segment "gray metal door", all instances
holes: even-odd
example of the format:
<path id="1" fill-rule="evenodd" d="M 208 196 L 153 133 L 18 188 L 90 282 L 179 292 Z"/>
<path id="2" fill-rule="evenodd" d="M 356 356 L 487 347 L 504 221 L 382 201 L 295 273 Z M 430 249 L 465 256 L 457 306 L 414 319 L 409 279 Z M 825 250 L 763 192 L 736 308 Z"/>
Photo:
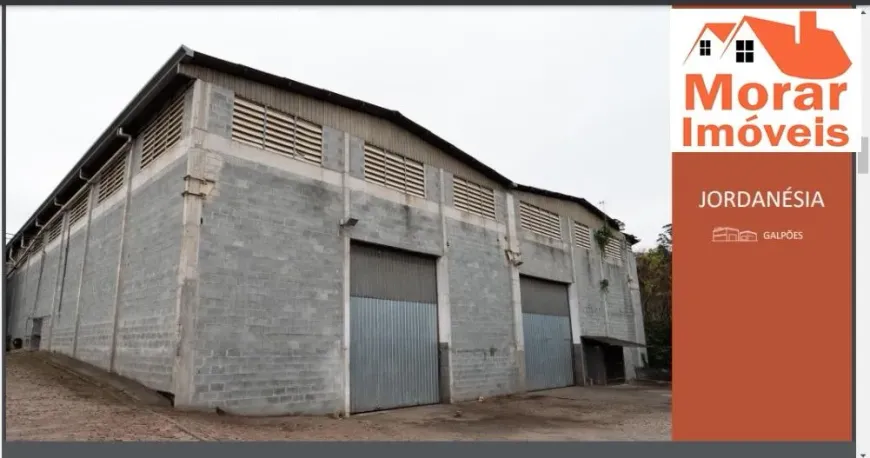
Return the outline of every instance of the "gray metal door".
<path id="1" fill-rule="evenodd" d="M 356 413 L 418 405 L 439 403 L 439 379 L 436 272 L 434 259 L 375 246 L 354 244 L 351 248 L 350 303 L 350 392 L 351 412 Z"/>
<path id="2" fill-rule="evenodd" d="M 573 358 L 573 349 L 570 322 L 567 285 L 529 277 L 520 277 L 524 338 L 526 382 L 526 390 L 539 390 L 569 386 L 574 384 Z"/>

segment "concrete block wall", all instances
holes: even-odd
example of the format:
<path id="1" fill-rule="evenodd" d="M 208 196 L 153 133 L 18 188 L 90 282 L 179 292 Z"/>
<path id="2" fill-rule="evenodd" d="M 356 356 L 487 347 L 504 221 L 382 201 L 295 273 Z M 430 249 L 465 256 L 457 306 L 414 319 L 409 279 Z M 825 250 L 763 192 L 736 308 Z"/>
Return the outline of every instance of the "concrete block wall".
<path id="1" fill-rule="evenodd" d="M 75 358 L 105 369 L 109 369 L 112 338 L 114 297 L 121 239 L 121 223 L 123 216 L 123 202 L 118 201 L 102 214 L 91 221 L 86 265 L 81 279 L 81 291 L 78 306 L 78 326 Z"/>
<path id="2" fill-rule="evenodd" d="M 34 306 L 29 313 L 32 318 L 42 318 L 43 321 L 41 333 L 41 345 L 44 349 L 50 340 L 51 334 L 51 326 L 53 303 L 57 285 L 56 281 L 58 277 L 58 268 L 62 265 L 63 241 L 60 236 L 45 247 L 42 270 L 38 283 L 38 288 Z M 29 329 L 27 335 L 31 334 Z M 32 322 L 29 326 L 32 328 Z"/>
<path id="3" fill-rule="evenodd" d="M 183 156 L 162 168 L 154 170 L 143 185 L 132 190 L 127 216 L 123 266 L 120 275 L 120 286 L 115 370 L 120 374 L 135 379 L 150 387 L 163 391 L 171 392 L 176 339 L 177 318 L 176 309 L 178 284 L 177 271 L 181 247 L 182 195 L 187 158 Z"/>
<path id="4" fill-rule="evenodd" d="M 338 223 L 342 218 L 342 185 L 346 159 L 349 179 L 357 181 L 348 192 L 350 216 L 359 220 L 356 226 L 348 229 L 351 239 L 445 257 L 450 308 L 450 341 L 440 343 L 449 350 L 451 399 L 459 400 L 517 391 L 523 384 L 516 337 L 511 272 L 504 251 L 507 247 L 504 226 L 507 222 L 506 191 L 497 189 L 496 221 L 491 227 L 468 223 L 452 203 L 452 174 L 426 164 L 426 198 L 418 198 L 371 185 L 357 184 L 364 180 L 364 140 L 324 125 L 322 166 L 306 164 L 230 141 L 231 129 L 225 128 L 232 111 L 234 93 L 226 88 L 209 84 L 208 119 L 203 133 L 205 150 L 223 161 L 213 195 L 204 201 L 200 256 L 200 299 L 198 321 L 214 307 L 226 311 L 228 298 L 240 294 L 247 300 L 281 293 L 283 280 L 261 279 L 268 284 L 255 294 L 246 288 L 231 291 L 233 279 L 251 272 L 301 269 L 308 261 L 304 251 L 299 266 L 288 267 L 297 249 L 312 249 L 320 255 L 318 265 L 306 267 L 324 275 L 323 266 L 341 269 Z M 311 374 L 324 378 L 299 388 L 297 397 L 273 390 L 266 380 L 281 386 L 300 386 L 280 367 L 277 374 L 251 373 L 258 352 L 220 347 L 242 338 L 247 346 L 270 345 L 258 333 L 239 335 L 223 328 L 216 317 L 197 322 L 197 337 L 207 341 L 198 344 L 194 403 L 260 412 L 324 412 L 340 406 L 342 395 L 326 378 L 334 376 L 341 380 L 340 328 L 335 341 L 320 341 L 324 347 Z M 563 216 L 562 241 L 555 241 L 520 230 L 519 246 L 524 263 L 518 271 L 527 275 L 568 283 L 574 283 L 583 335 L 606 335 L 634 341 L 634 314 L 625 266 L 620 270 L 601 263 L 599 249 L 571 248 L 571 220 Z M 252 253 L 246 240 L 254 235 L 253 221 L 269 221 L 260 237 L 287 240 L 269 248 L 275 259 L 260 261 L 262 268 L 250 269 Z M 331 329 L 341 324 L 340 302 L 319 303 L 318 313 L 304 312 L 307 324 Z M 341 279 L 336 277 L 330 287 L 321 287 L 321 297 L 268 306 L 268 311 L 295 314 L 312 308 L 310 301 L 322 301 L 340 292 Z M 301 340 L 284 362 L 309 361 L 314 345 Z M 451 209 L 451 214 L 441 226 L 441 174 L 444 178 L 443 206 Z M 317 210 L 292 199 L 293 195 L 307 195 L 309 204 L 317 203 Z M 608 278 L 612 285 L 605 297 L 600 288 L 601 278 Z M 313 223 L 318 227 L 301 233 L 286 230 L 286 226 L 306 228 Z M 319 316 L 335 309 L 337 323 Z M 285 197 L 270 198 L 278 187 Z M 278 216 L 256 216 L 266 211 Z M 613 316 L 605 318 L 604 305 Z M 318 233 L 314 246 L 310 238 Z M 492 229 L 500 224 L 502 231 Z"/>
<path id="5" fill-rule="evenodd" d="M 113 370 L 155 389 L 168 391 L 171 385 L 176 343 L 176 289 L 181 233 L 181 194 L 183 190 L 187 146 L 184 138 L 144 169 L 139 168 L 140 139 L 136 140 L 132 153 L 124 152 L 132 161 L 132 178 L 103 202 L 96 202 L 96 192 L 90 188 L 92 205 L 85 216 L 53 241 L 12 274 L 10 281 L 15 287 L 11 306 L 11 337 L 25 337 L 30 333 L 31 317 L 44 317 L 41 349 L 64 353 L 107 370 Z M 111 367 L 113 343 L 115 350 L 115 366 Z"/>
<path id="6" fill-rule="evenodd" d="M 15 290 L 11 296 L 13 301 L 9 306 L 11 307 L 8 327 L 11 338 L 21 338 L 23 342 L 26 335 L 29 315 L 33 302 L 36 298 L 37 280 L 41 266 L 42 255 L 39 253 L 29 262 L 15 272 L 7 285 Z"/>
<path id="7" fill-rule="evenodd" d="M 470 224 L 450 219 L 447 223 L 451 319 L 452 323 L 451 362 L 453 366 L 453 400 L 465 400 L 516 392 L 521 385 L 516 347 L 510 270 L 505 255 L 501 234 Z"/>
<path id="8" fill-rule="evenodd" d="M 62 283 L 60 291 L 60 295 L 52 328 L 51 350 L 72 356 L 75 333 L 76 312 L 81 271 L 85 256 L 85 233 L 86 217 L 72 227 L 73 232 L 69 236 L 69 248 L 66 252 L 66 261 L 65 272 L 62 271 Z"/>
<path id="9" fill-rule="evenodd" d="M 347 159 L 349 212 L 358 224 L 347 230 L 351 239 L 448 258 L 452 342 L 446 342 L 452 367 L 451 395 L 454 401 L 514 392 L 519 385 L 510 273 L 504 252 L 503 232 L 494 229 L 505 220 L 504 192 L 498 193 L 497 220 L 486 228 L 449 217 L 443 230 L 441 222 L 441 169 L 426 165 L 426 197 L 420 198 L 364 182 L 364 141 L 326 125 L 323 130 L 323 167 L 319 167 L 230 141 L 228 133 L 207 125 L 202 133 L 202 150 L 220 161 L 212 193 L 204 199 L 199 252 L 199 301 L 197 305 L 192 405 L 196 407 L 217 406 L 241 413 L 325 413 L 343 409 L 344 366 L 341 344 L 343 333 L 342 290 L 343 242 L 338 226 L 343 217 L 342 174 Z M 221 122 L 232 108 L 232 98 L 223 87 L 209 86 L 221 96 L 209 98 L 207 111 Z M 445 195 L 453 188 L 450 173 L 445 173 Z"/>
<path id="10" fill-rule="evenodd" d="M 219 406 L 234 412 L 263 414 L 336 412 L 342 410 L 342 275 L 343 255 L 338 226 L 342 216 L 342 195 L 339 187 L 210 150 L 209 156 L 219 158 L 220 166 L 215 176 L 214 191 L 204 200 L 199 253 L 199 295 L 195 321 L 193 362 L 194 366 L 192 406 Z M 234 143 L 231 147 L 246 148 Z"/>
<path id="11" fill-rule="evenodd" d="M 594 242 L 592 248 L 574 247 L 574 264 L 577 281 L 578 306 L 580 317 L 582 333 L 586 335 L 596 335 L 601 336 L 606 334 L 606 325 L 603 296 L 600 289 L 600 282 L 602 278 L 600 264 L 600 255 Z"/>

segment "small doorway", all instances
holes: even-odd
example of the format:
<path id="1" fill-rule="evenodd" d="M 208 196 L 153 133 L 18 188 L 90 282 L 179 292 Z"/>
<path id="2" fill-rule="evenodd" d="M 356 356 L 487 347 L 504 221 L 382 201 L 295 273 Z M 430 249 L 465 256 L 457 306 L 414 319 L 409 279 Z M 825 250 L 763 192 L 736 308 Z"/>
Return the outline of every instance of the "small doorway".
<path id="1" fill-rule="evenodd" d="M 601 336 L 582 337 L 589 381 L 592 385 L 609 385 L 627 383 L 624 349 L 628 347 L 643 347 L 644 345 L 624 340 Z"/>
<path id="2" fill-rule="evenodd" d="M 625 365 L 623 347 L 615 345 L 604 345 L 604 359 L 606 378 L 606 384 L 610 385 L 617 384 L 621 384 L 626 382 L 625 373 Z"/>
<path id="3" fill-rule="evenodd" d="M 30 350 L 38 350 L 40 349 L 43 320 L 43 318 L 34 318 L 32 324 L 32 330 L 30 340 Z"/>

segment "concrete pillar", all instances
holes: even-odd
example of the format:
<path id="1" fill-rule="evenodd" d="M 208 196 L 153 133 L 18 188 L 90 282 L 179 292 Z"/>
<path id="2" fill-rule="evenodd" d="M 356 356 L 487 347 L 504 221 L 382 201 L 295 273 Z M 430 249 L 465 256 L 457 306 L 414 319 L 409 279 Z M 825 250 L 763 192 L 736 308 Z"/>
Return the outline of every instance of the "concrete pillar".
<path id="1" fill-rule="evenodd" d="M 122 291 L 122 273 L 126 266 L 125 259 L 127 231 L 132 190 L 132 176 L 134 168 L 134 149 L 135 142 L 131 142 L 126 153 L 126 166 L 124 182 L 126 189 L 121 222 L 118 260 L 115 278 L 115 287 L 112 312 L 112 322 L 113 324 L 111 337 L 109 372 L 116 372 L 117 347 L 118 343 L 118 334 L 120 319 L 120 302 Z"/>
<path id="2" fill-rule="evenodd" d="M 453 403 L 453 398 L 451 352 L 452 332 L 451 307 L 449 285 L 449 237 L 447 231 L 447 218 L 445 213 L 447 185 L 444 169 L 438 169 L 439 184 L 439 211 L 442 255 L 438 258 L 436 266 L 437 286 L 438 333 L 439 343 L 439 389 L 442 403 Z"/>
<path id="3" fill-rule="evenodd" d="M 609 308 L 608 303 L 607 293 L 601 290 L 600 285 L 595 285 L 599 290 L 599 294 L 601 298 L 602 307 L 604 314 L 604 336 L 610 336 Z M 607 278 L 607 272 L 605 268 L 605 263 L 604 259 L 605 255 L 605 250 L 593 239 L 593 244 L 598 253 L 598 264 L 601 280 Z M 607 224 L 606 220 L 603 224 Z M 616 285 L 609 285 L 609 287 Z"/>
<path id="4" fill-rule="evenodd" d="M 350 301 L 350 278 L 351 274 L 350 261 L 350 228 L 342 226 L 340 230 L 343 249 L 342 280 L 342 305 L 343 325 L 342 340 L 343 376 L 343 416 L 349 416 L 351 412 L 350 359 L 350 320 L 351 316 Z M 351 190 L 348 182 L 350 170 L 350 135 L 345 131 L 343 137 L 344 143 L 342 173 L 342 197 L 343 209 L 341 224 L 351 218 Z"/>
<path id="5" fill-rule="evenodd" d="M 58 247 L 60 256 L 57 268 L 56 282 L 53 295 L 51 317 L 49 323 L 49 329 L 48 350 L 52 352 L 53 348 L 55 323 L 57 319 L 59 303 L 62 295 L 67 258 L 69 247 L 69 212 L 65 210 L 62 216 L 61 241 Z"/>
<path id="6" fill-rule="evenodd" d="M 182 237 L 177 276 L 176 315 L 176 353 L 173 366 L 172 389 L 175 405 L 182 408 L 193 408 L 194 382 L 194 364 L 193 341 L 195 313 L 198 301 L 198 255 L 201 231 L 202 211 L 203 201 L 214 186 L 214 180 L 207 175 L 206 152 L 202 149 L 201 140 L 194 141 L 188 153 L 187 172 L 184 178 L 182 219 L 181 223 Z M 189 110 L 185 109 L 185 113 L 196 113 L 208 104 L 210 85 L 198 79 L 194 84 Z M 192 117 L 195 122 L 191 124 L 188 136 L 196 130 L 205 130 L 206 118 Z M 195 134 L 191 138 L 198 138 Z"/>
<path id="7" fill-rule="evenodd" d="M 629 245 L 627 252 L 627 264 L 629 283 L 629 297 L 631 304 L 634 317 L 635 341 L 641 344 L 646 344 L 644 323 L 643 310 L 642 306 L 638 276 L 637 271 L 636 258 Z M 638 348 L 634 351 L 637 365 L 642 365 L 647 351 L 643 348 Z"/>
<path id="8" fill-rule="evenodd" d="M 514 315 L 514 333 L 516 344 L 516 361 L 518 369 L 517 392 L 526 392 L 526 378 L 524 348 L 523 318 L 522 311 L 519 268 L 513 262 L 509 262 L 509 266 L 511 277 L 512 303 Z M 520 252 L 519 244 L 516 213 L 516 207 L 513 195 L 507 191 L 506 197 L 507 231 L 508 245 L 508 249 L 515 254 Z"/>
<path id="9" fill-rule="evenodd" d="M 572 355 L 573 359 L 574 381 L 575 385 L 585 386 L 587 378 L 585 359 L 582 342 L 582 326 L 579 299 L 579 293 L 577 273 L 575 263 L 575 252 L 576 248 L 572 234 L 574 234 L 574 221 L 569 220 L 569 235 L 568 239 L 571 268 L 572 282 L 569 286 L 569 309 L 572 339 L 573 351 Z"/>
<path id="10" fill-rule="evenodd" d="M 81 295 L 88 258 L 89 250 L 89 239 L 92 220 L 96 197 L 95 186 L 89 184 L 86 192 L 88 195 L 88 200 L 86 221 L 84 237 L 84 249 L 76 295 L 75 321 L 73 337 L 73 343 L 72 356 L 76 358 L 77 352 L 77 346 L 81 317 Z"/>

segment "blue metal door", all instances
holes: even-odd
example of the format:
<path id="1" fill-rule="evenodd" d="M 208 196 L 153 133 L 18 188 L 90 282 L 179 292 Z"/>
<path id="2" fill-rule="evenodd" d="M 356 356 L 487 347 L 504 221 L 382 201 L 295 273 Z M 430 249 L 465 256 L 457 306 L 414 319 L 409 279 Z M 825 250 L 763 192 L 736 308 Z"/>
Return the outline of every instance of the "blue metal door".
<path id="1" fill-rule="evenodd" d="M 439 403 L 439 378 L 436 275 L 434 259 L 374 246 L 353 244 L 351 251 L 350 352 L 350 390 L 351 412 L 357 413 L 401 407 Z"/>
<path id="2" fill-rule="evenodd" d="M 530 391 L 563 387 L 574 385 L 573 348 L 569 312 L 567 285 L 524 276 L 521 279 L 521 297 L 523 312 L 523 320 L 526 384 L 526 389 Z"/>

